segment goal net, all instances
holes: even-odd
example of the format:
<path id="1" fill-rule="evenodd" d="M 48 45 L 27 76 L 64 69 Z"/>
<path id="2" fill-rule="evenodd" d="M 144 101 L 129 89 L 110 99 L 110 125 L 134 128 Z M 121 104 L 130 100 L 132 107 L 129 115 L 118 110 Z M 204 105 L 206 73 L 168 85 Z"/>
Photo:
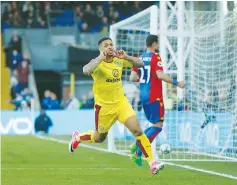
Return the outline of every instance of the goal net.
<path id="1" fill-rule="evenodd" d="M 180 79 L 180 75 L 185 82 L 185 90 L 179 90 L 172 85 L 163 83 L 163 89 L 165 108 L 165 118 L 163 130 L 159 135 L 153 145 L 156 149 L 158 157 L 162 160 L 209 160 L 220 161 L 224 160 L 237 161 L 237 51 L 237 15 L 231 12 L 224 16 L 220 16 L 220 12 L 184 12 L 184 34 L 179 36 L 177 15 L 168 12 L 167 33 L 163 33 L 162 24 L 160 18 L 160 11 L 157 7 L 153 6 L 125 20 L 111 26 L 110 34 L 115 43 L 115 49 L 124 49 L 129 55 L 138 56 L 145 51 L 145 44 L 146 36 L 151 33 L 155 33 L 166 40 L 166 47 L 163 47 L 164 42 L 160 42 L 160 48 L 165 48 L 165 55 L 161 55 L 165 67 L 165 72 L 172 77 Z M 129 145 L 135 142 L 134 136 L 121 124 L 116 123 L 109 134 L 109 150 L 113 152 L 129 153 Z M 130 70 L 126 69 L 123 73 L 123 81 L 125 92 L 130 101 L 137 113 L 141 127 L 144 131 L 150 124 L 146 119 L 139 102 L 139 84 L 129 82 L 129 78 Z M 162 144 L 169 144 L 172 149 L 172 153 L 168 155 L 161 155 L 158 147 Z M 180 67 L 176 60 L 178 60 L 178 47 L 183 47 L 183 70 L 178 70 Z M 182 45 L 179 45 L 179 37 L 183 37 Z M 154 14 L 154 8 L 157 9 Z"/>

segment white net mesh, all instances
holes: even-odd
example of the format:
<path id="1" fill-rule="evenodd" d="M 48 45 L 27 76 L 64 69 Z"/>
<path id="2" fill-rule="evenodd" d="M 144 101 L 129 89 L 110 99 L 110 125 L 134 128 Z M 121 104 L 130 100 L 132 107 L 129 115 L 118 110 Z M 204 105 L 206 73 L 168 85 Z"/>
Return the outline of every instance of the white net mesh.
<path id="1" fill-rule="evenodd" d="M 177 94 L 177 88 L 171 85 L 166 84 L 167 88 L 167 98 L 165 101 L 166 114 L 163 130 L 157 140 L 157 147 L 165 143 L 170 144 L 173 152 L 168 156 L 158 156 L 167 160 L 216 160 L 237 159 L 237 92 L 236 88 L 237 84 L 237 18 L 232 12 L 224 16 L 222 22 L 218 12 L 185 12 L 185 20 L 184 28 L 193 34 L 187 35 L 184 39 L 184 51 L 187 51 L 184 57 L 185 63 L 185 82 L 186 86 L 183 99 L 178 99 Z M 150 11 L 133 19 L 125 24 L 121 24 L 116 31 L 116 48 L 125 50 L 129 55 L 138 56 L 145 50 L 145 38 L 149 34 L 150 22 Z M 138 84 L 128 82 L 128 77 L 131 70 L 125 70 L 123 76 L 123 80 L 125 91 L 133 106 L 138 112 L 137 114 L 143 130 L 149 126 L 149 122 L 146 119 L 142 109 L 140 112 Z M 128 152 L 129 146 L 132 142 L 135 142 L 134 138 L 123 125 L 116 124 L 114 128 L 115 144 L 117 151 Z M 173 77 L 177 77 L 177 67 L 175 61 L 177 59 L 178 35 L 176 36 L 166 36 L 171 48 L 167 48 L 167 72 Z M 168 30 L 177 31 L 177 18 L 174 14 L 170 19 Z M 188 22 L 188 15 L 193 14 L 193 22 Z"/>

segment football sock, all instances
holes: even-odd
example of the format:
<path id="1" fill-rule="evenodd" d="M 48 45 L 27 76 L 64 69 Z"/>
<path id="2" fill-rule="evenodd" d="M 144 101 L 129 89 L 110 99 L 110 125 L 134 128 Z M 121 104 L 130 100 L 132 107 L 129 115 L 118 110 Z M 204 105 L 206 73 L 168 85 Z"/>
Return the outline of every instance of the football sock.
<path id="1" fill-rule="evenodd" d="M 147 136 L 147 133 L 151 128 L 151 126 L 147 128 L 144 132 Z"/>
<path id="2" fill-rule="evenodd" d="M 137 146 L 140 148 L 146 159 L 148 163 L 152 162 L 154 159 L 152 154 L 152 150 L 151 145 L 149 140 L 144 133 L 141 135 L 136 137 L 137 142 Z"/>
<path id="3" fill-rule="evenodd" d="M 150 126 L 152 127 L 147 128 L 145 131 L 145 133 L 150 142 L 151 143 L 152 143 L 154 139 L 162 130 L 162 128 L 158 127 Z M 142 152 L 139 147 L 136 152 L 138 156 L 142 156 Z"/>
<path id="4" fill-rule="evenodd" d="M 77 140 L 81 142 L 81 141 L 86 142 L 95 143 L 94 136 L 94 131 L 86 131 L 88 132 L 84 132 L 80 134 L 79 135 L 77 139 Z"/>

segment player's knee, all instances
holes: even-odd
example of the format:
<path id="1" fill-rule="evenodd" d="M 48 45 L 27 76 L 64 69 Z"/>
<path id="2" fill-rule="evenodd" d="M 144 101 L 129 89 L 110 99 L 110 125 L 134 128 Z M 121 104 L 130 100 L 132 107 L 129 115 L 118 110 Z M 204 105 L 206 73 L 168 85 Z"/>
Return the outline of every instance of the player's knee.
<path id="1" fill-rule="evenodd" d="M 95 142 L 98 143 L 102 143 L 106 138 L 106 136 L 101 136 L 96 138 L 95 137 Z"/>
<path id="2" fill-rule="evenodd" d="M 132 131 L 132 132 L 135 137 L 140 136 L 143 134 L 143 130 L 142 132 L 141 128 L 137 128 Z"/>
<path id="3" fill-rule="evenodd" d="M 157 123 L 153 124 L 153 126 L 161 128 L 163 127 L 163 122 L 155 122 Z"/>

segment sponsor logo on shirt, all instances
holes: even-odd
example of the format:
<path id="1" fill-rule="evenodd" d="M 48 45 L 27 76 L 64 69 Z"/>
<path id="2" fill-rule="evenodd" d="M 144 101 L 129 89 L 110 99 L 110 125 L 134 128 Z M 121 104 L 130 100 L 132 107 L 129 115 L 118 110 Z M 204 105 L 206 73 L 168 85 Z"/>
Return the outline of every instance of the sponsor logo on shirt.
<path id="1" fill-rule="evenodd" d="M 107 77 L 106 82 L 112 83 L 119 82 L 121 81 L 121 78 L 117 78 L 119 77 L 119 73 L 118 69 L 113 69 L 112 71 L 112 75 L 116 78 L 108 78 Z"/>
<path id="2" fill-rule="evenodd" d="M 122 81 L 121 80 L 121 78 L 109 78 L 105 80 L 107 81 L 105 82 L 114 83 Z"/>
<path id="3" fill-rule="evenodd" d="M 118 77 L 119 75 L 119 71 L 117 69 L 113 69 L 112 71 L 112 75 L 115 77 Z"/>

